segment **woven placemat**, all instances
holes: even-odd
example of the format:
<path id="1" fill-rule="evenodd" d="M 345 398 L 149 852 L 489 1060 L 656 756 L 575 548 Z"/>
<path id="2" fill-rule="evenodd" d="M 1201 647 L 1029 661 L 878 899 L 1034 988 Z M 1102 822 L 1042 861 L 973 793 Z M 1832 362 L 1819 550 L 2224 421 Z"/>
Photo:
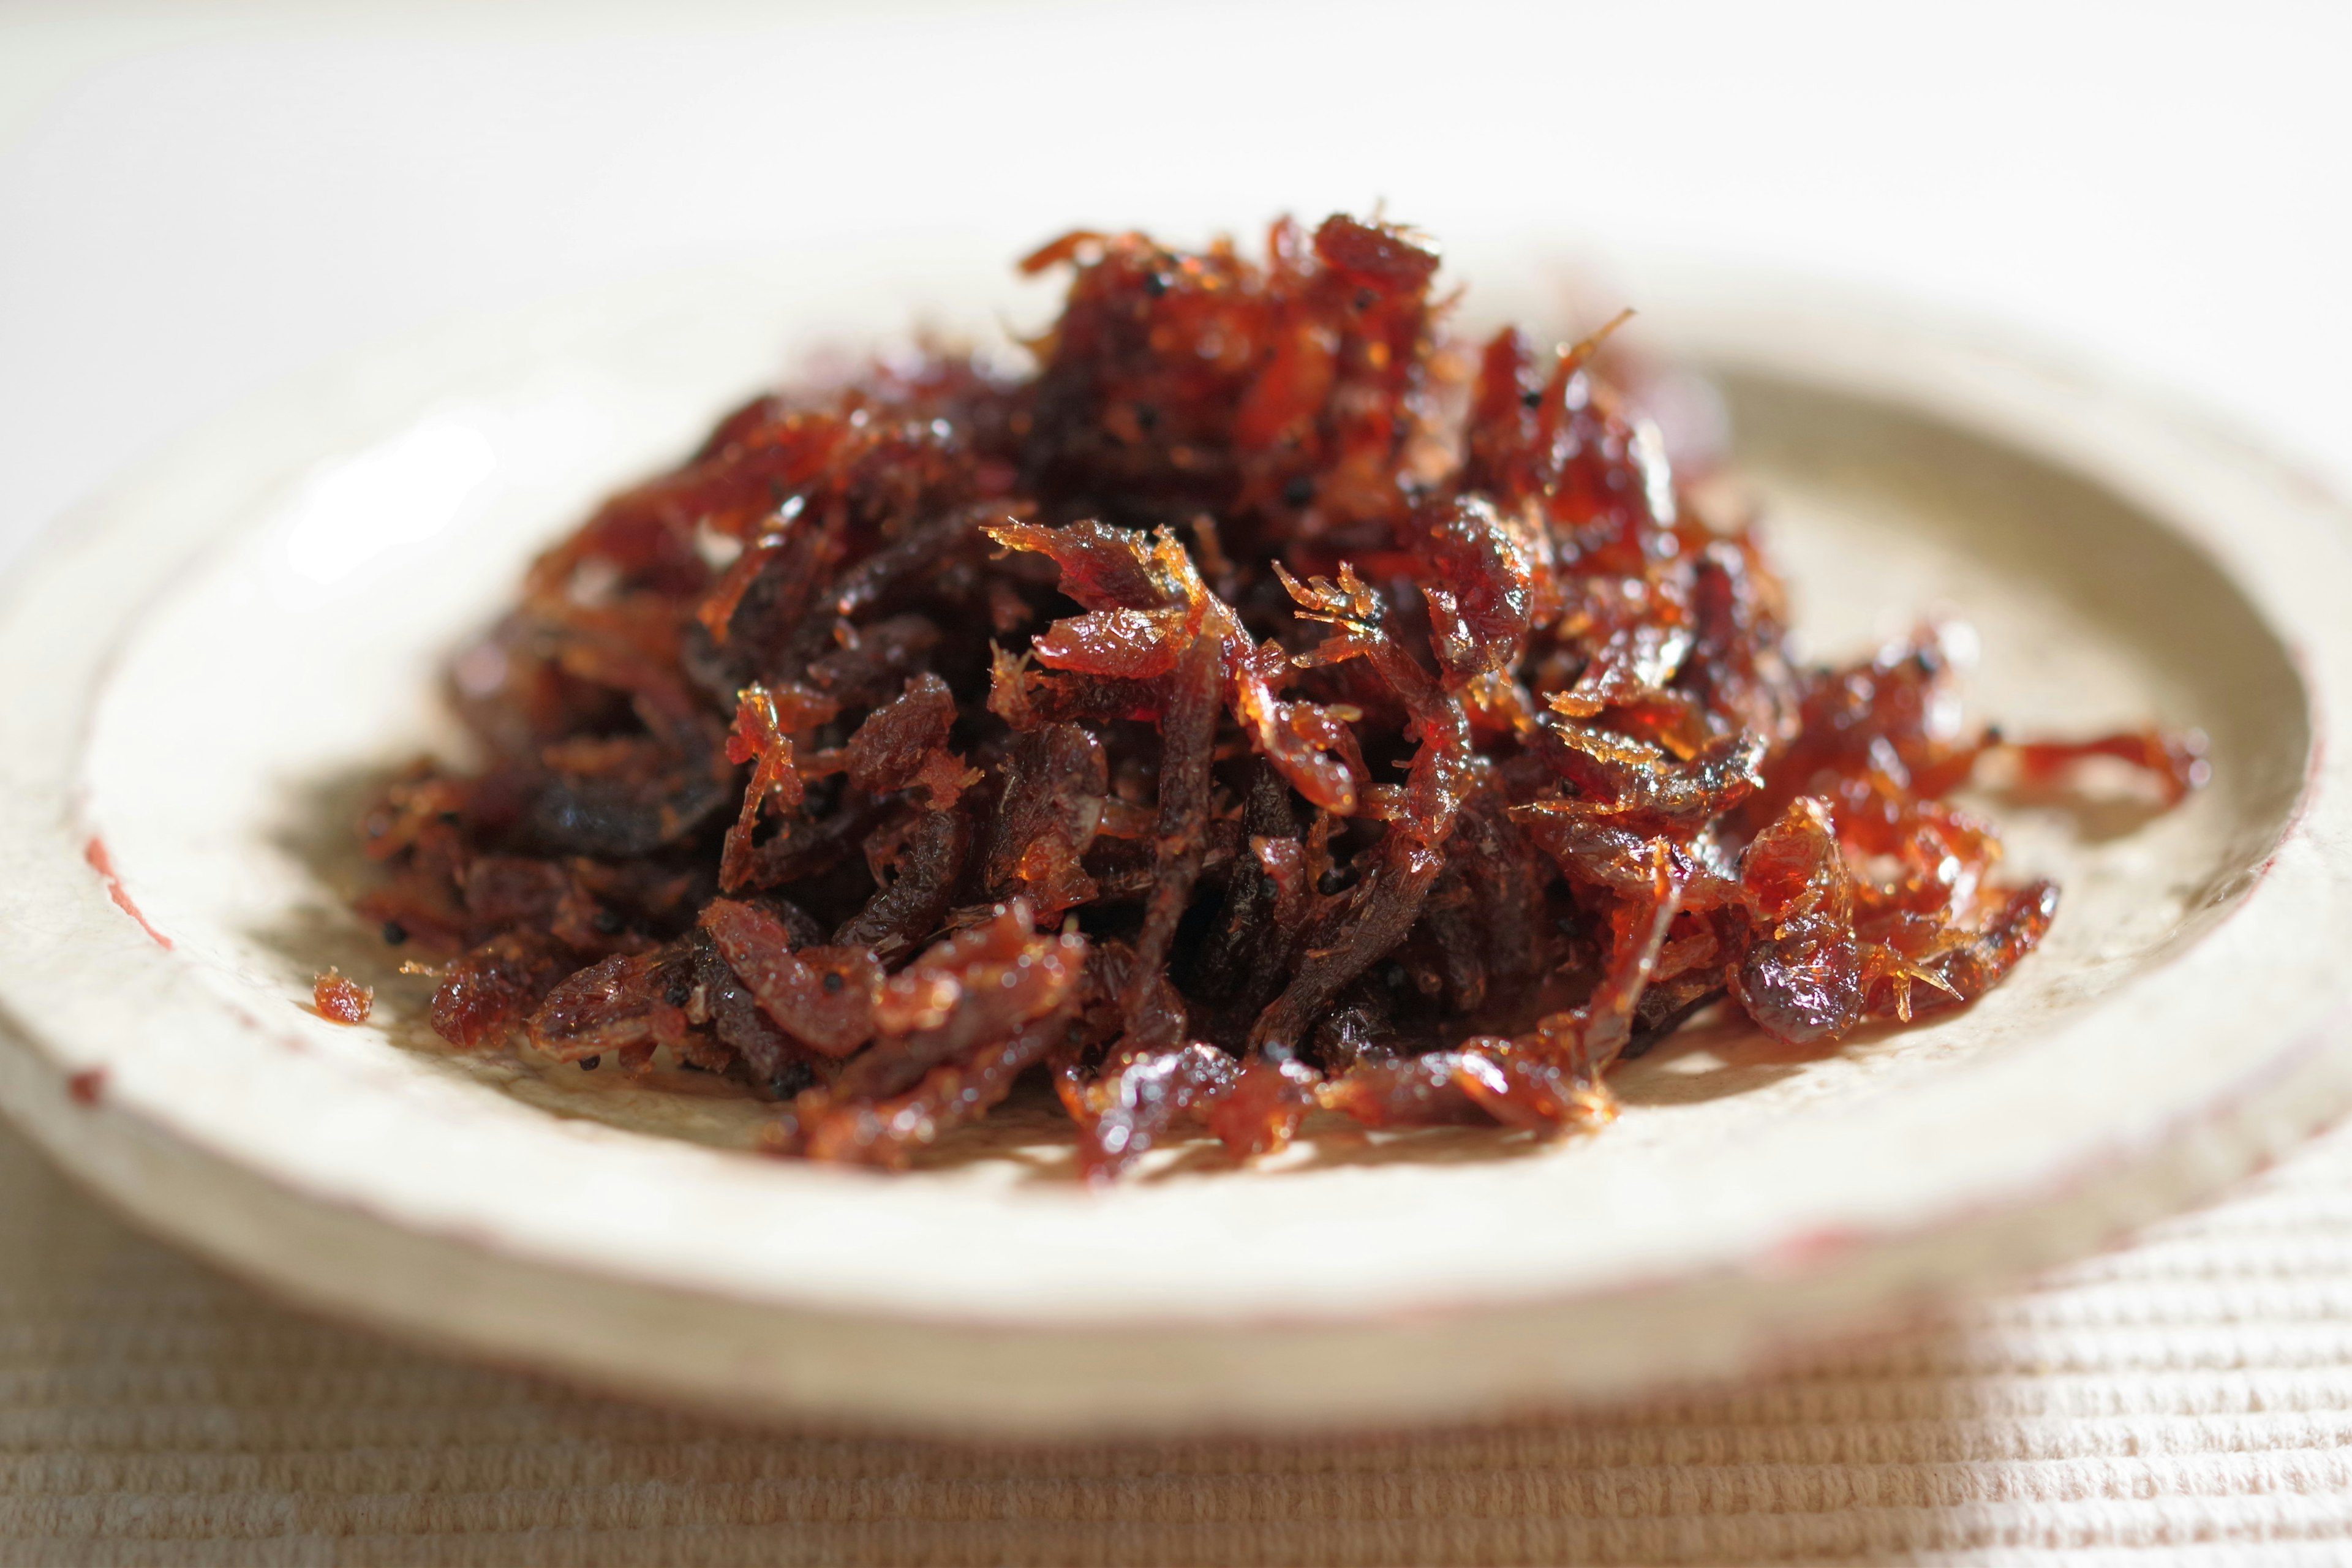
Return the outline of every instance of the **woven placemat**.
<path id="1" fill-rule="evenodd" d="M 773 1435 L 580 1394 L 533 1378 L 457 1365 L 296 1314 L 130 1231 L 67 1186 L 15 1135 L 0 1131 L 0 1563 L 13 1564 L 1462 1563 L 2106 1556 L 2352 1560 L 2352 1134 L 2316 1142 L 2229 1201 L 2028 1289 L 1742 1387 L 1538 1424 L 1329 1441 L 1126 1443 L 1056 1448 Z"/>

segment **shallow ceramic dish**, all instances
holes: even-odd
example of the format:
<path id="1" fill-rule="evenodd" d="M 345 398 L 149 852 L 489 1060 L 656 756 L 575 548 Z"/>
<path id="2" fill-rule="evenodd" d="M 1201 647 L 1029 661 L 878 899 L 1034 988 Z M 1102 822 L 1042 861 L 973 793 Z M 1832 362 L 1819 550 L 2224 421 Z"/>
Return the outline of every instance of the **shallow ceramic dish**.
<path id="1" fill-rule="evenodd" d="M 509 597 L 522 563 L 604 489 L 680 453 L 812 321 L 853 340 L 903 321 L 904 300 L 843 265 L 668 279 L 379 352 L 216 425 L 58 534 L 0 607 L 1 1102 L 58 1161 L 142 1222 L 296 1300 L 418 1338 L 620 1387 L 751 1412 L 1016 1432 L 1311 1425 L 1486 1415 L 1706 1374 L 2063 1256 L 2210 1190 L 2352 1100 L 2342 1009 L 2352 990 L 2352 795 L 2320 741 L 2352 716 L 2352 525 L 2337 504 L 2250 448 L 2123 394 L 1945 335 L 1710 278 L 1643 277 L 1653 341 L 1717 377 L 1813 651 L 1847 654 L 1937 608 L 1964 615 L 1982 637 L 1971 701 L 2021 732 L 2193 723 L 2213 737 L 2213 784 L 2172 816 L 1990 799 L 2019 869 L 2058 875 L 2065 899 L 2048 942 L 1999 992 L 1964 1014 L 1806 1057 L 1728 1030 L 1694 1029 L 1615 1078 L 1627 1113 L 1603 1133 L 1553 1145 L 1470 1129 L 1380 1137 L 1325 1124 L 1276 1161 L 1240 1168 L 1207 1146 L 1173 1149 L 1113 1192 L 1083 1190 L 1049 1105 L 1019 1102 L 899 1177 L 770 1162 L 735 1151 L 759 1112 L 751 1103 L 446 1053 L 419 1024 L 431 983 L 401 976 L 342 904 L 362 872 L 349 839 L 355 795 L 386 766 L 453 738 L 436 695 L 439 660 Z M 344 1030 L 306 1010 L 310 977 L 331 963 L 378 985 L 376 1019 Z M 1471 274 L 1489 308 L 1512 304 L 1507 261 Z"/>

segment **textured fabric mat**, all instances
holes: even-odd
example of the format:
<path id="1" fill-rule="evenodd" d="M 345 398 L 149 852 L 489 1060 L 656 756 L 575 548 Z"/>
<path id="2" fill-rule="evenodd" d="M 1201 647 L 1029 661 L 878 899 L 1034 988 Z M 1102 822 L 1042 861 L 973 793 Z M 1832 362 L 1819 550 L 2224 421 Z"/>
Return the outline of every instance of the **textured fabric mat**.
<path id="1" fill-rule="evenodd" d="M 2315 1143 L 2229 1202 L 1936 1328 L 1840 1351 L 1749 1386 L 1536 1426 L 1320 1442 L 1126 1444 L 1050 1449 L 765 1435 L 577 1394 L 533 1379 L 447 1363 L 293 1314 L 127 1230 L 70 1190 L 12 1134 L 0 1131 L 0 1564 L 1451 1563 L 1792 1560 L 2105 1561 L 2133 1548 L 2153 1561 L 2352 1561 L 2352 1134 Z"/>

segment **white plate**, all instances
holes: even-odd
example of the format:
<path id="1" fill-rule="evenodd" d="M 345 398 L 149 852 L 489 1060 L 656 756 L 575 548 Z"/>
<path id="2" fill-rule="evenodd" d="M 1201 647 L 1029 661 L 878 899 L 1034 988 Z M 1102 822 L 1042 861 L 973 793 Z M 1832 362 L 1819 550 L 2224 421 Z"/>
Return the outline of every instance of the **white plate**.
<path id="1" fill-rule="evenodd" d="M 2338 1046 L 2352 921 L 2345 766 L 2317 739 L 2350 731 L 2352 535 L 2338 505 L 2246 446 L 2116 391 L 1941 334 L 1717 279 L 1644 275 L 1646 321 L 1678 354 L 1719 372 L 1812 647 L 1848 654 L 1933 607 L 1962 612 L 1983 637 L 1973 701 L 2019 731 L 2194 723 L 2213 736 L 2214 784 L 2179 813 L 2147 821 L 1994 803 L 2020 871 L 2053 870 L 2067 891 L 2050 940 L 1997 994 L 1967 1013 L 1811 1058 L 1701 1030 L 1618 1075 L 1627 1114 L 1602 1133 L 1555 1145 L 1459 1129 L 1381 1139 L 1332 1128 L 1255 1169 L 1188 1147 L 1107 1194 L 1079 1189 L 1050 1113 L 1019 1105 L 906 1176 L 770 1162 L 736 1152 L 754 1108 L 447 1055 L 417 1025 L 429 983 L 402 979 L 343 903 L 361 874 L 348 832 L 366 777 L 450 733 L 435 695 L 438 660 L 510 595 L 520 563 L 606 488 L 677 455 L 813 321 L 851 338 L 897 318 L 902 298 L 840 256 L 818 265 L 660 279 L 377 352 L 214 426 L 59 534 L 0 608 L 0 1102 L 67 1167 L 145 1224 L 295 1299 L 414 1337 L 621 1387 L 741 1410 L 1003 1432 L 1277 1426 L 1484 1415 L 1701 1375 L 2071 1253 L 2213 1188 L 2352 1099 L 2352 1061 Z M 379 984 L 377 1020 L 342 1030 L 305 1010 L 311 975 L 332 962 Z"/>

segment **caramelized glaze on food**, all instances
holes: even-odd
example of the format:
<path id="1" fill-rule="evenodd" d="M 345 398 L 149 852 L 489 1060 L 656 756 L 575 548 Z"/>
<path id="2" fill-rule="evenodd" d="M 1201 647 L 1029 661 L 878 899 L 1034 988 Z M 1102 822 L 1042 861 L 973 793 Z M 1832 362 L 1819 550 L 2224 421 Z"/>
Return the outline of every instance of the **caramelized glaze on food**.
<path id="1" fill-rule="evenodd" d="M 518 609 L 454 664 L 455 699 L 490 760 L 477 773 L 421 764 L 390 786 L 362 829 L 388 879 L 362 900 L 373 921 L 448 958 L 431 1020 L 451 1043 L 642 1071 L 657 1059 L 735 1079 L 776 1101 L 775 1151 L 888 1165 L 999 1102 L 1024 1071 L 1049 1071 L 1097 1176 L 1194 1124 L 1242 1154 L 1280 1148 L 1316 1106 L 1380 1127 L 1473 1120 L 1549 1132 L 1608 1120 L 1607 1069 L 1721 1001 L 1791 1043 L 1963 1005 L 1999 983 L 2049 928 L 2058 890 L 1998 879 L 1992 829 L 1946 801 L 1998 741 L 1957 726 L 1944 647 L 1932 629 L 1846 668 L 1804 667 L 1788 649 L 1781 592 L 1746 520 L 1703 513 L 1593 342 L 1555 350 L 1509 330 L 1472 349 L 1442 332 L 1433 250 L 1409 230 L 1343 217 L 1274 226 L 1263 263 L 1223 243 L 1185 255 L 1136 235 L 1071 234 L 1023 264 L 1072 273 L 1066 305 L 1022 376 L 944 350 L 879 361 L 851 385 L 766 395 L 736 411 L 677 468 L 613 499 L 531 569 Z M 2007 749 L 2016 773 L 2046 782 L 2091 754 L 2140 767 L 2172 799 L 2203 776 L 2194 741 L 2155 732 Z"/>
<path id="2" fill-rule="evenodd" d="M 315 979 L 312 1002 L 320 1016 L 331 1021 L 348 1026 L 354 1026 L 365 1022 L 373 1009 L 373 991 L 331 969 Z"/>

